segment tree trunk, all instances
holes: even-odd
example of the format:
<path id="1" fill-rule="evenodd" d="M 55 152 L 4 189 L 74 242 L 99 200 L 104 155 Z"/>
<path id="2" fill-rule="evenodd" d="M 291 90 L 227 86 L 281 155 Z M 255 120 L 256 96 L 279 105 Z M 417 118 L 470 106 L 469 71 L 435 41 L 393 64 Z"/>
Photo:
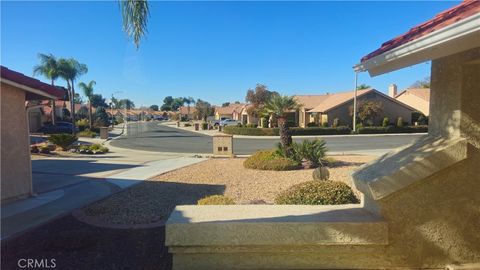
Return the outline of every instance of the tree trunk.
<path id="1" fill-rule="evenodd" d="M 75 97 L 74 82 L 72 79 L 71 84 L 71 118 L 73 127 L 72 129 L 72 133 L 74 136 L 76 132 L 75 123 L 75 103 L 74 101 Z"/>
<path id="2" fill-rule="evenodd" d="M 291 149 L 292 139 L 291 134 L 288 127 L 287 122 L 285 117 L 278 117 L 278 123 L 281 143 L 284 148 L 286 153 L 287 153 L 287 156 L 291 154 Z"/>
<path id="3" fill-rule="evenodd" d="M 89 101 L 89 125 L 91 131 L 92 129 L 92 107 L 90 99 Z M 113 114 L 113 109 L 112 111 L 112 116 Z"/>

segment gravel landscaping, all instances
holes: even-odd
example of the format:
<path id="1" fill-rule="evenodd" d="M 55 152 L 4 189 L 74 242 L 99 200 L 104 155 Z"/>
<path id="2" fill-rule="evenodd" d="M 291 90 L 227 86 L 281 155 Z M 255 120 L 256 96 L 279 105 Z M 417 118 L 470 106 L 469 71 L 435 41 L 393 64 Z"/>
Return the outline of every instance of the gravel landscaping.
<path id="1" fill-rule="evenodd" d="M 181 204 L 196 204 L 198 200 L 206 196 L 218 194 L 223 194 L 234 199 L 237 204 L 257 204 L 262 203 L 273 204 L 276 195 L 294 184 L 312 180 L 312 169 L 289 171 L 262 171 L 243 168 L 243 157 L 233 159 L 213 159 L 160 175 L 101 201 L 93 204 L 84 209 L 85 216 L 110 224 L 124 224 L 128 225 L 153 223 L 160 224 L 165 221 L 175 206 Z M 337 161 L 330 169 L 330 180 L 344 182 L 351 186 L 351 180 L 350 175 L 352 170 L 375 158 L 371 156 L 332 156 Z M 357 195 L 359 191 L 353 190 Z"/>

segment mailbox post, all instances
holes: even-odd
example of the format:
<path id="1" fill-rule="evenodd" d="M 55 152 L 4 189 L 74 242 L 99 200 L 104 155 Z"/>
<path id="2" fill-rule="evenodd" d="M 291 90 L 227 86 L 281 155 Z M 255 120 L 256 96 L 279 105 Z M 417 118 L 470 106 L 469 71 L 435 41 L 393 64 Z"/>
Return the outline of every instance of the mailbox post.
<path id="1" fill-rule="evenodd" d="M 224 134 L 220 135 L 217 135 L 213 136 L 213 155 L 217 157 L 233 157 L 234 154 L 233 149 L 233 136 L 231 135 Z"/>

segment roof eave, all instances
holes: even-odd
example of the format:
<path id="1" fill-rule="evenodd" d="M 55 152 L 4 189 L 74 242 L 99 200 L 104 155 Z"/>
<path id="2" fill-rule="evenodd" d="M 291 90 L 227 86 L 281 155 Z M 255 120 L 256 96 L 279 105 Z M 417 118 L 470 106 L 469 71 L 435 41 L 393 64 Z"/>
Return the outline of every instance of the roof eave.
<path id="1" fill-rule="evenodd" d="M 60 98 L 56 96 L 48 93 L 44 91 L 27 86 L 10 80 L 4 78 L 0 78 L 0 82 L 6 83 L 7 84 L 21 89 L 39 96 L 44 97 L 56 100 Z"/>
<path id="2" fill-rule="evenodd" d="M 478 47 L 480 46 L 480 24 L 477 22 L 480 21 L 480 13 L 468 17 L 462 20 L 407 43 L 362 62 L 354 66 L 354 70 L 358 72 L 368 71 L 371 76 L 375 76 L 427 61 L 436 59 Z"/>

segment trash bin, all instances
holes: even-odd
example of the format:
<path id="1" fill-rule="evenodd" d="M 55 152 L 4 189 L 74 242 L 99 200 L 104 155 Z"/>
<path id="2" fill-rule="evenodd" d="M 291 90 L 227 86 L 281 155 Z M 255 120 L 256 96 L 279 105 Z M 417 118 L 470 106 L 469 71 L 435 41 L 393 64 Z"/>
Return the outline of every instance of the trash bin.
<path id="1" fill-rule="evenodd" d="M 177 127 L 180 127 L 180 123 L 181 122 L 177 121 Z"/>
<path id="2" fill-rule="evenodd" d="M 195 123 L 194 125 L 195 131 L 198 131 L 199 129 L 199 123 Z"/>
<path id="3" fill-rule="evenodd" d="M 100 127 L 100 138 L 103 139 L 108 139 L 108 129 L 110 128 L 106 127 Z"/>
<path id="4" fill-rule="evenodd" d="M 218 127 L 219 132 L 221 132 L 223 128 L 222 127 L 220 124 Z"/>

